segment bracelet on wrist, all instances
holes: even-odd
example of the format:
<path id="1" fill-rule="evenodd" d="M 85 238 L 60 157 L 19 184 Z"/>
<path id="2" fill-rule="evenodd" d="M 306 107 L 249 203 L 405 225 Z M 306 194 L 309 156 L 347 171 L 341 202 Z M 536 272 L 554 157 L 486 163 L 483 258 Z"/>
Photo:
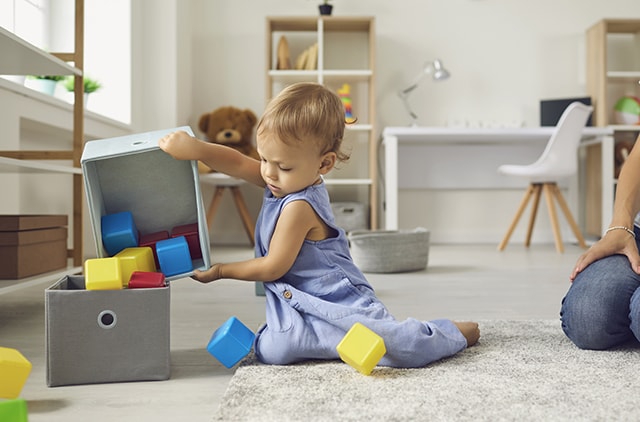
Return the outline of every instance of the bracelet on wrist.
<path id="1" fill-rule="evenodd" d="M 612 226 L 607 229 L 604 234 L 606 235 L 609 232 L 615 230 L 623 230 L 630 234 L 634 239 L 636 236 L 635 232 L 631 229 L 625 226 Z"/>

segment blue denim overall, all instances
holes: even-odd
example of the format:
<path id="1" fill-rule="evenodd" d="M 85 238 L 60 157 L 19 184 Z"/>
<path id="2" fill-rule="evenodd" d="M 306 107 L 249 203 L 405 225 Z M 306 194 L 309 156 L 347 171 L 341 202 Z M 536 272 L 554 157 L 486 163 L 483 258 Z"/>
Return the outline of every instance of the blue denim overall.
<path id="1" fill-rule="evenodd" d="M 466 340 L 454 324 L 448 320 L 420 321 L 411 318 L 398 322 L 376 296 L 371 286 L 351 259 L 347 240 L 344 230 L 336 226 L 325 184 L 324 182 L 279 199 L 265 189 L 264 201 L 256 226 L 256 257 L 265 256 L 280 213 L 289 202 L 301 200 L 308 202 L 327 225 L 335 230 L 336 236 L 320 241 L 305 241 L 292 267 L 286 275 L 276 281 L 264 283 L 266 298 L 266 324 L 258 331 L 255 342 L 255 352 L 260 361 L 270 364 L 287 364 L 310 359 L 340 359 L 335 347 L 354 323 L 360 322 L 384 338 L 387 353 L 378 364 L 383 366 L 402 367 L 419 367 L 456 353 L 466 348 Z"/>

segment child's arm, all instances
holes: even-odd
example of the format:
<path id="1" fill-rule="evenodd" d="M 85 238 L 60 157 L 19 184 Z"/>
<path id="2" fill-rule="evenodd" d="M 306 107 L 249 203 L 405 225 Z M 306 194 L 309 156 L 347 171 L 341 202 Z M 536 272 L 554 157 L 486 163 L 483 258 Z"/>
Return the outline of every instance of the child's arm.
<path id="1" fill-rule="evenodd" d="M 278 279 L 287 273 L 292 266 L 306 238 L 313 235 L 316 231 L 324 229 L 324 225 L 308 203 L 304 201 L 295 201 L 285 206 L 279 218 L 270 243 L 268 255 L 240 262 L 216 264 L 206 271 L 195 271 L 194 279 L 206 283 L 223 278 L 227 278 L 250 281 L 270 282 Z"/>
<path id="2" fill-rule="evenodd" d="M 181 160 L 197 160 L 201 161 L 214 170 L 224 173 L 230 176 L 241 178 L 253 184 L 264 187 L 265 185 L 260 172 L 260 163 L 259 161 L 245 155 L 234 149 L 223 145 L 208 143 L 195 138 L 183 131 L 177 131 L 165 136 L 159 140 L 159 144 L 160 148 L 175 158 Z"/>

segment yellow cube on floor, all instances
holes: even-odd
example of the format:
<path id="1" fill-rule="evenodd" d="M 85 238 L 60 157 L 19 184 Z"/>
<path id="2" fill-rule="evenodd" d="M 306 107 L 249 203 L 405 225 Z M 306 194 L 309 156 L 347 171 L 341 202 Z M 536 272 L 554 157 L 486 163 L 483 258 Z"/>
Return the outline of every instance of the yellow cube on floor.
<path id="1" fill-rule="evenodd" d="M 10 348 L 0 347 L 0 398 L 14 399 L 18 397 L 31 371 L 32 365 L 18 350 Z"/>
<path id="2" fill-rule="evenodd" d="M 360 323 L 355 323 L 345 335 L 336 348 L 341 359 L 353 367 L 361 373 L 368 376 L 386 352 L 384 341 L 379 335 Z"/>
<path id="3" fill-rule="evenodd" d="M 125 248 L 114 256 L 120 259 L 123 287 L 127 287 L 130 279 L 133 272 L 137 271 L 146 272 L 155 272 L 156 270 L 155 262 L 153 252 L 150 247 L 133 247 L 129 248 Z"/>
<path id="4" fill-rule="evenodd" d="M 120 259 L 115 257 L 111 257 L 109 258 L 98 258 L 86 260 L 84 265 L 85 285 L 86 290 L 115 290 L 122 289 L 123 284 L 122 277 L 122 273 Z"/>

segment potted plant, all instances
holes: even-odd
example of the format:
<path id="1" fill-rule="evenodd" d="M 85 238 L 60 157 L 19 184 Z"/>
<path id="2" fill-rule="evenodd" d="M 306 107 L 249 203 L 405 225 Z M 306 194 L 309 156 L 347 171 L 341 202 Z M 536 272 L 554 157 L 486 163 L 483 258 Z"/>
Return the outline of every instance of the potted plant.
<path id="1" fill-rule="evenodd" d="M 322 4 L 319 5 L 319 10 L 321 15 L 327 15 L 327 16 L 332 14 L 332 9 L 333 7 L 330 3 L 329 5 L 330 0 L 324 0 Z"/>
<path id="2" fill-rule="evenodd" d="M 65 78 L 64 76 L 50 75 L 32 75 L 27 78 L 27 81 L 25 81 L 25 85 L 33 89 L 46 94 L 50 95 L 54 95 L 55 89 L 57 83 Z"/>
<path id="3" fill-rule="evenodd" d="M 84 105 L 86 106 L 88 99 L 88 95 L 102 88 L 102 84 L 100 82 L 85 75 L 83 79 Z M 74 89 L 75 78 L 72 76 L 67 78 L 64 82 L 64 86 L 68 92 L 73 93 Z"/>
<path id="4" fill-rule="evenodd" d="M 83 76 L 83 92 L 86 94 L 92 93 L 98 90 L 102 87 L 102 84 L 98 81 L 87 76 Z M 74 92 L 74 77 L 68 77 L 64 83 L 64 87 L 70 92 Z"/>

